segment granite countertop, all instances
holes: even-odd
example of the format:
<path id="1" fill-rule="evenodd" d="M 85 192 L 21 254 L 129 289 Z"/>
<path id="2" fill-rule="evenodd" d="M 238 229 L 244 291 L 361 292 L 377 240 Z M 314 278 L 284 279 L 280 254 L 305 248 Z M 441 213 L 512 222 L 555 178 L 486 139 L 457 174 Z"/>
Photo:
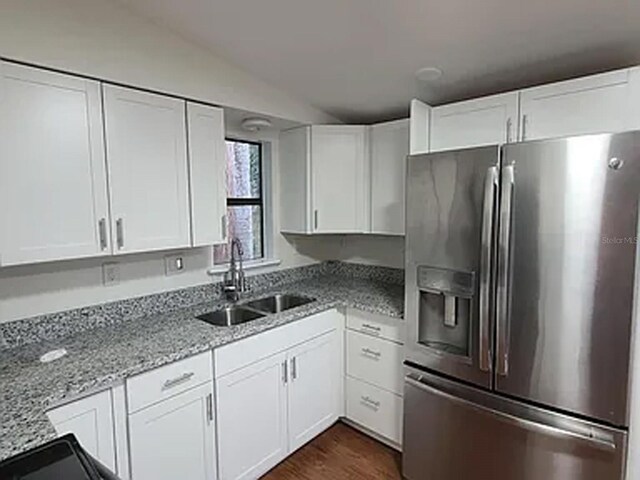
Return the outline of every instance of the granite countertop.
<path id="1" fill-rule="evenodd" d="M 317 300 L 301 307 L 231 327 L 216 327 L 196 319 L 196 315 L 220 308 L 229 302 L 219 299 L 163 314 L 156 314 L 86 331 L 73 336 L 21 346 L 0 352 L 0 460 L 16 454 L 54 438 L 55 432 L 44 411 L 62 400 L 116 384 L 131 376 L 291 322 L 334 307 L 345 306 L 402 319 L 404 302 L 404 291 L 401 285 L 359 278 L 343 278 L 327 275 L 252 293 L 246 296 L 242 301 L 277 293 L 293 293 L 313 297 Z M 68 355 L 45 365 L 38 358 L 47 351 L 65 347 Z"/>

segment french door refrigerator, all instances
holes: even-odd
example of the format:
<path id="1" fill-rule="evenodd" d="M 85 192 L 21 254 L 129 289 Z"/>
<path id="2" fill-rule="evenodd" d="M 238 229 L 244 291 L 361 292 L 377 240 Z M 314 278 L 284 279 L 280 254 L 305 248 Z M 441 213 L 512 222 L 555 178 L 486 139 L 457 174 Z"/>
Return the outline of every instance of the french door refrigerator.
<path id="1" fill-rule="evenodd" d="M 406 319 L 407 323 L 403 473 L 408 480 L 561 480 L 616 480 L 623 479 L 628 431 L 628 399 L 640 176 L 640 131 L 617 134 L 594 135 L 410 156 L 407 162 L 406 273 Z"/>

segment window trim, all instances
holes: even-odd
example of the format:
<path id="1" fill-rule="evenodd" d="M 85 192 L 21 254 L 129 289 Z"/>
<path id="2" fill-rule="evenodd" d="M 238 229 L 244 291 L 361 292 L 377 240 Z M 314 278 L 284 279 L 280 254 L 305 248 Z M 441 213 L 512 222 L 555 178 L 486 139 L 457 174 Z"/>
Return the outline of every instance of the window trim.
<path id="1" fill-rule="evenodd" d="M 261 262 L 268 261 L 266 249 L 265 235 L 266 227 L 266 208 L 265 187 L 265 156 L 264 142 L 239 138 L 230 136 L 225 137 L 225 142 L 231 142 L 242 143 L 257 146 L 259 150 L 259 169 L 260 173 L 259 190 L 259 197 L 229 197 L 227 191 L 225 197 L 225 213 L 229 206 L 256 206 L 260 207 L 261 218 L 260 227 L 260 235 L 261 245 L 260 243 L 261 256 L 245 261 L 248 262 Z M 219 266 L 228 265 L 229 261 L 222 263 L 215 263 L 214 260 L 213 267 Z"/>

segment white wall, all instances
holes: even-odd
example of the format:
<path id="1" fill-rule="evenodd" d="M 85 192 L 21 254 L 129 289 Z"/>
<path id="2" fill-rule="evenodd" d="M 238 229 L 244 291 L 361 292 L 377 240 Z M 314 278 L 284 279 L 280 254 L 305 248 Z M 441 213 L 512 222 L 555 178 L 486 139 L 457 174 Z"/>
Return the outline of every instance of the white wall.
<path id="1" fill-rule="evenodd" d="M 0 0 L 0 57 L 17 60 L 181 96 L 306 123 L 337 122 L 332 117 L 251 76 L 203 48 L 197 46 L 135 14 L 115 0 Z"/>

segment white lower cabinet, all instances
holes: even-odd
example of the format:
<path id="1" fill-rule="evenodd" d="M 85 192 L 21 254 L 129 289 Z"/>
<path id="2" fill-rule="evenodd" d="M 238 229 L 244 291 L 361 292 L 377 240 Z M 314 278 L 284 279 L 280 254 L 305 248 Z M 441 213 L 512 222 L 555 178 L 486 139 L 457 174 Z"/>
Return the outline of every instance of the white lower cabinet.
<path id="1" fill-rule="evenodd" d="M 286 353 L 282 353 L 270 357 L 216 380 L 216 404 L 218 423 L 218 451 L 220 474 L 220 479 L 249 479 L 256 478 L 281 461 L 287 455 L 287 440 L 286 419 L 287 405 L 285 375 Z"/>
<path id="2" fill-rule="evenodd" d="M 288 417 L 289 451 L 296 450 L 330 426 L 337 420 L 340 411 L 339 380 L 341 376 L 339 366 L 338 335 L 337 331 L 333 331 L 291 349 L 288 353 L 289 368 L 288 401 Z"/>
<path id="3" fill-rule="evenodd" d="M 216 414 L 218 421 L 218 461 L 220 478 L 224 480 L 254 479 L 261 476 L 291 453 L 333 424 L 341 414 L 341 395 L 343 376 L 341 368 L 341 330 L 336 323 L 328 332 L 325 327 L 340 316 L 336 311 L 323 313 L 302 322 L 268 332 L 265 338 L 276 351 L 271 355 L 216 378 Z M 218 355 L 222 368 L 229 368 L 228 364 L 242 341 Z M 310 340 L 295 344 L 297 332 L 324 328 L 324 333 L 317 334 Z M 251 356 L 250 349 L 246 348 L 244 356 Z M 252 346 L 257 336 L 247 340 Z M 285 345 L 288 340 L 294 344 Z"/>
<path id="4" fill-rule="evenodd" d="M 57 434 L 61 436 L 72 432 L 86 451 L 112 471 L 117 473 L 116 464 L 116 454 L 114 428 L 114 421 L 111 391 L 108 390 L 83 398 L 61 406 L 47 412 L 48 417 L 53 425 Z"/>
<path id="5" fill-rule="evenodd" d="M 212 384 L 209 382 L 198 387 L 193 388 L 135 413 L 129 416 L 129 423 L 131 474 L 133 480 L 171 480 L 179 478 L 194 480 L 211 480 L 216 478 L 215 447 L 215 434 L 212 398 Z"/>

